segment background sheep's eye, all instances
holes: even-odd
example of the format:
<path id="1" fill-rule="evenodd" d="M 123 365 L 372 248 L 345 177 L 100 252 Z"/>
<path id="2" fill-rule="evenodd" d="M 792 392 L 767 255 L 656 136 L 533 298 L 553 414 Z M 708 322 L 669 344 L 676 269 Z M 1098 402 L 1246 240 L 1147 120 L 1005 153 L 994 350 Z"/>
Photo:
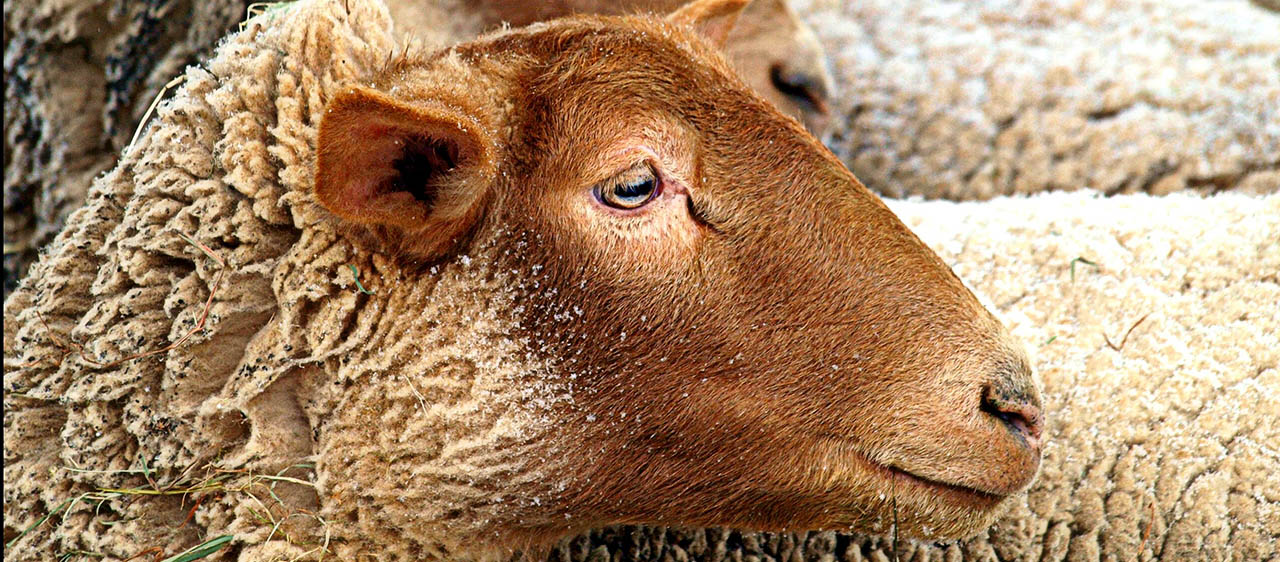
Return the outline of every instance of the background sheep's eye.
<path id="1" fill-rule="evenodd" d="M 628 210 L 639 208 L 656 198 L 659 192 L 659 181 L 651 166 L 646 163 L 641 163 L 611 179 L 596 186 L 594 195 L 604 204 L 614 208 Z"/>

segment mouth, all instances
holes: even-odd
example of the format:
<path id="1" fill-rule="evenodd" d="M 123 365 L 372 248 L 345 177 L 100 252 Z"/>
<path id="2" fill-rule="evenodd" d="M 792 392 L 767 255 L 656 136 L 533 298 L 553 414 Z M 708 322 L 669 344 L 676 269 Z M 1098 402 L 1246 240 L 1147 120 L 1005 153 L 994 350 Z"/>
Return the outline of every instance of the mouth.
<path id="1" fill-rule="evenodd" d="M 909 472 L 900 468 L 872 463 L 882 471 L 888 473 L 888 477 L 896 482 L 906 481 L 914 486 L 927 488 L 953 496 L 961 496 L 985 504 L 994 504 L 999 502 L 1007 496 L 962 485 L 935 480 Z"/>
<path id="2" fill-rule="evenodd" d="M 898 494 L 925 495 L 935 497 L 948 504 L 973 510 L 988 511 L 1012 494 L 984 490 L 961 484 L 943 481 L 920 475 L 898 467 L 873 460 L 866 454 L 851 447 L 841 440 L 833 440 L 829 445 L 834 445 L 839 452 L 839 456 L 849 460 L 865 469 L 865 472 L 883 483 L 884 487 L 894 490 Z"/>
<path id="3" fill-rule="evenodd" d="M 1015 493 L 1002 490 L 988 490 L 976 488 L 972 484 L 943 480 L 902 467 L 895 462 L 873 460 L 873 456 L 843 438 L 824 437 L 815 442 L 825 454 L 827 461 L 823 466 L 840 466 L 834 473 L 823 474 L 819 481 L 822 493 L 834 495 L 837 507 L 825 513 L 827 518 L 817 525 L 822 528 L 850 528 L 873 533 L 886 533 L 891 528 L 913 538 L 932 540 L 958 539 L 973 535 L 991 524 Z"/>

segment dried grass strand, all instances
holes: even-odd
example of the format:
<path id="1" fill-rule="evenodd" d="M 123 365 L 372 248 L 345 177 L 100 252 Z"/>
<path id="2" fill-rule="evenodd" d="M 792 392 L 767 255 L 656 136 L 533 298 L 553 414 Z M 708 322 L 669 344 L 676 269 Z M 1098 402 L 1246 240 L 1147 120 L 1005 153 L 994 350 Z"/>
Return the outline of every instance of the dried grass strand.
<path id="1" fill-rule="evenodd" d="M 1121 351 L 1132 332 L 1148 318 L 1151 313 L 1145 314 L 1131 326 L 1124 334 L 1118 345 L 1114 344 L 1104 331 L 1103 335 L 1107 346 L 1116 351 Z"/>

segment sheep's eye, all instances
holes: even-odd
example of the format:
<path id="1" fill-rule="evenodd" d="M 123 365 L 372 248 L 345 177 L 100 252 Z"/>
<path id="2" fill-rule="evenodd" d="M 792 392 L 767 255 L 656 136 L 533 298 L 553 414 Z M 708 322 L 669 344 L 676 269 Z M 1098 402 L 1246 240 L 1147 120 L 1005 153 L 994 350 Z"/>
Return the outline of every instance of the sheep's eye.
<path id="1" fill-rule="evenodd" d="M 640 163 L 628 170 L 596 186 L 594 190 L 596 198 L 606 205 L 615 208 L 625 210 L 632 210 L 641 207 L 656 198 L 660 190 L 660 183 L 652 167 L 647 163 Z"/>

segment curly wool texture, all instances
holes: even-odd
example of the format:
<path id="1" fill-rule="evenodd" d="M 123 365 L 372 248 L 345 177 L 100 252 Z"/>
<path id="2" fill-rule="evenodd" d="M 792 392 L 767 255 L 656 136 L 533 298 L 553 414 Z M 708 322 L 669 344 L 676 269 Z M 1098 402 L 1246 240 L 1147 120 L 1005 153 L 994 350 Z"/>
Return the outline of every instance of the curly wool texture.
<path id="1" fill-rule="evenodd" d="M 8 295 L 35 259 L 37 250 L 47 245 L 65 224 L 68 216 L 83 205 L 91 182 L 113 166 L 134 134 L 150 104 L 183 69 L 210 57 L 219 39 L 237 28 L 255 2 L 248 0 L 206 2 L 183 0 L 110 1 L 106 0 L 45 0 L 5 3 L 4 197 L 4 296 Z M 446 7 L 419 2 L 418 17 L 445 20 Z M 271 8 L 259 4 L 257 13 Z M 459 18 L 457 26 L 471 23 Z"/>
<path id="2" fill-rule="evenodd" d="M 226 493 L 184 502 L 182 496 L 120 496 L 102 503 L 76 502 L 5 550 L 7 560 L 40 560 L 79 549 L 122 560 L 155 545 L 190 546 L 223 533 L 236 535 L 236 559 L 287 560 L 327 544 L 343 559 L 380 547 L 386 560 L 421 556 L 423 547 L 378 518 L 432 505 L 429 497 L 399 498 L 406 480 L 436 471 L 428 454 L 401 464 L 420 473 L 387 473 L 377 450 L 430 435 L 462 419 L 490 441 L 475 440 L 476 450 L 514 452 L 479 470 L 506 479 L 524 431 L 537 430 L 536 411 L 512 416 L 468 402 L 470 393 L 502 400 L 502 388 L 517 388 L 522 400 L 556 395 L 496 366 L 519 363 L 498 319 L 465 317 L 477 300 L 506 298 L 502 278 L 477 274 L 483 257 L 453 264 L 440 278 L 452 300 L 399 291 L 378 258 L 359 258 L 328 229 L 310 195 L 314 134 L 328 92 L 382 64 L 393 44 L 384 10 L 355 0 L 300 3 L 227 42 L 206 69 L 189 69 L 187 82 L 120 166 L 96 183 L 88 200 L 5 307 L 5 522 L 7 539 L 80 494 L 104 488 L 147 487 L 143 465 L 160 488 L 198 483 L 208 462 L 234 472 Z M 1097 197 L 1081 192 L 969 204 L 900 202 L 893 207 L 960 275 L 989 296 L 1022 340 L 1036 344 L 1051 423 L 1042 474 L 1025 499 L 984 536 L 947 547 L 899 543 L 896 555 L 911 560 L 1269 559 L 1280 536 L 1280 431 L 1280 371 L 1275 334 L 1280 333 L 1280 196 Z M 894 559 L 888 540 L 832 533 L 781 535 L 698 530 L 605 530 L 567 541 L 551 559 L 604 560 L 634 555 L 642 559 Z M 450 372 L 440 385 L 404 384 L 403 365 L 388 364 L 376 350 L 398 344 L 384 335 L 422 330 L 426 323 L 364 306 L 348 263 L 372 291 L 392 291 L 395 307 L 458 329 L 427 340 L 422 361 Z M 86 355 L 104 361 L 176 342 L 196 324 L 221 268 L 181 235 L 206 245 L 229 265 L 203 330 L 164 356 L 96 370 L 63 350 L 51 335 L 86 343 Z M 305 483 L 277 483 L 277 504 L 253 476 L 280 474 Z M 342 404 L 331 389 L 354 386 L 369 390 Z M 437 414 L 430 423 L 405 424 L 418 407 Z M 285 523 L 274 532 L 261 518 L 265 512 Z"/>
<path id="3" fill-rule="evenodd" d="M 1190 188 L 1203 193 L 1230 189 L 1258 193 L 1280 192 L 1280 32 L 1280 14 L 1245 0 L 1202 2 L 1195 0 L 1111 0 L 1086 2 L 1057 0 L 934 2 L 807 0 L 796 5 L 821 38 L 833 60 L 837 85 L 836 114 L 847 117 L 829 144 L 866 185 L 884 195 L 956 199 L 985 199 L 999 195 L 1090 188 L 1110 194 L 1140 192 L 1163 194 Z"/>
<path id="4" fill-rule="evenodd" d="M 183 89 L 159 111 L 158 121 L 114 170 L 96 182 L 87 202 L 5 305 L 5 537 L 28 527 L 66 500 L 96 489 L 134 487 L 141 483 L 123 470 L 147 467 L 160 488 L 189 486 L 204 479 L 186 472 L 219 458 L 219 468 L 317 479 L 302 463 L 319 446 L 305 429 L 335 407 L 322 398 L 290 408 L 270 399 L 270 391 L 314 384 L 316 379 L 294 375 L 280 387 L 272 384 L 288 364 L 316 370 L 369 333 L 349 316 L 356 298 L 340 264 L 351 263 L 370 273 L 377 265 L 352 260 L 323 228 L 299 232 L 299 226 L 321 222 L 309 198 L 315 129 L 326 102 L 322 94 L 369 72 L 361 63 L 380 64 L 392 46 L 385 10 L 354 1 L 349 16 L 340 3 L 297 6 L 295 24 L 263 28 L 271 14 L 223 45 L 206 69 L 189 68 Z M 234 493 L 199 504 L 191 524 L 177 528 L 191 506 L 175 495 L 140 502 L 126 495 L 104 503 L 74 502 L 55 525 L 38 526 L 6 553 L 6 560 L 47 559 L 51 554 L 81 550 L 123 560 L 155 545 L 195 545 L 206 535 L 235 532 L 246 545 L 264 541 L 272 529 L 259 523 L 267 505 Z M 228 265 L 206 323 L 186 344 L 157 359 L 134 360 L 110 369 L 96 369 L 64 351 L 64 339 L 85 342 L 85 356 L 103 362 L 175 343 L 196 325 L 221 268 L 181 236 L 206 243 Z M 312 488 L 284 483 L 279 491 L 292 509 L 316 510 L 318 499 Z M 317 518 L 289 518 L 279 533 L 314 531 Z M 260 551 L 301 553 L 282 542 Z M 103 525 L 102 513 L 110 514 L 126 524 Z"/>
<path id="5" fill-rule="evenodd" d="M 154 96 L 185 67 L 210 54 L 217 41 L 243 19 L 249 0 L 209 2 L 182 0 L 113 1 L 101 0 L 45 0 L 4 3 L 5 52 L 4 148 L 4 293 L 6 297 L 34 259 L 38 249 L 50 243 L 71 213 L 83 205 L 91 182 L 114 165 Z"/>
<path id="6" fill-rule="evenodd" d="M 512 511 L 496 481 L 536 492 L 558 483 L 526 468 L 526 444 L 548 428 L 544 414 L 563 393 L 539 375 L 545 368 L 494 311 L 510 310 L 519 282 L 488 266 L 499 247 L 481 240 L 468 255 L 432 270 L 432 283 L 406 278 L 379 256 L 360 255 L 339 236 L 312 196 L 316 130 L 330 93 L 378 73 L 396 47 L 386 9 L 371 1 L 305 1 L 267 13 L 221 47 L 206 69 L 188 68 L 185 84 L 119 166 L 95 183 L 87 201 L 5 305 L 5 538 L 30 530 L 6 552 L 6 560 L 43 560 L 58 553 L 89 552 L 109 560 L 131 559 L 160 545 L 168 554 L 223 534 L 235 535 L 239 560 L 273 560 L 326 552 L 345 560 L 375 549 L 394 559 L 448 558 L 461 547 L 449 541 Z M 153 350 L 165 351 L 160 357 L 114 361 Z M 51 513 L 57 524 L 38 524 Z M 84 342 L 82 354 L 68 342 Z"/>
<path id="7" fill-rule="evenodd" d="M 1101 191 L 1169 193 L 1175 190 L 1273 192 L 1280 188 L 1280 41 L 1274 31 L 1280 24 L 1274 3 L 1116 0 L 1077 3 L 1036 1 L 920 2 L 792 0 L 820 36 L 836 70 L 839 97 L 833 108 L 840 126 L 830 144 L 866 185 L 883 195 L 980 200 L 1002 194 L 1093 188 Z M 172 76 L 208 53 L 219 36 L 236 27 L 250 1 L 189 3 L 184 0 L 112 3 L 101 0 L 6 2 L 5 105 L 5 296 L 84 198 L 91 180 L 112 165 L 150 102 Z M 399 17 L 414 17 L 413 30 L 440 28 L 451 37 L 472 36 L 479 25 L 449 1 L 415 2 L 397 2 Z"/>

